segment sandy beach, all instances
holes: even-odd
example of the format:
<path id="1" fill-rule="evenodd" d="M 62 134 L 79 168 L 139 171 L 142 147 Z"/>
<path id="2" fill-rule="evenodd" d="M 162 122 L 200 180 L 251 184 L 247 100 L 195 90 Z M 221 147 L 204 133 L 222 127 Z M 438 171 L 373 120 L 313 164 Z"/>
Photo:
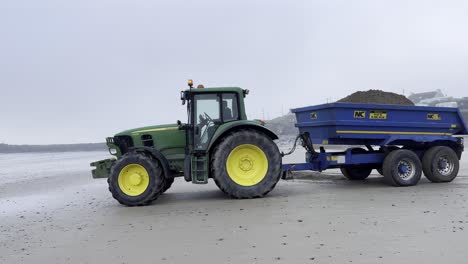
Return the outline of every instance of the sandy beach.
<path id="1" fill-rule="evenodd" d="M 265 198 L 250 200 L 232 200 L 223 195 L 211 180 L 208 185 L 192 185 L 179 178 L 170 190 L 150 206 L 129 208 L 120 205 L 110 197 L 105 179 L 92 180 L 90 172 L 89 162 L 109 156 L 106 152 L 77 152 L 73 153 L 14 154 L 0 155 L 0 263 L 441 263 L 466 263 L 468 236 L 468 158 L 463 159 L 459 176 L 454 182 L 447 184 L 433 184 L 423 178 L 417 187 L 397 188 L 384 185 L 381 177 L 376 175 L 363 182 L 349 182 L 336 171 L 319 174 L 309 173 L 296 174 L 296 179 L 280 182 L 272 193 Z M 303 155 L 299 153 L 285 161 L 301 161 Z"/>

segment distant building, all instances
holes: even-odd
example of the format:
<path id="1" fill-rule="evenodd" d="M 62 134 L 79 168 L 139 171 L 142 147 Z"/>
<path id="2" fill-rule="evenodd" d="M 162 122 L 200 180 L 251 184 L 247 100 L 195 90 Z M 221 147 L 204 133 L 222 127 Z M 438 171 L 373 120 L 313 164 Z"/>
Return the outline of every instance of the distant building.
<path id="1" fill-rule="evenodd" d="M 418 93 L 414 93 L 407 97 L 412 101 L 412 102 L 416 104 L 423 100 L 436 98 L 439 97 L 444 97 L 444 94 L 442 93 L 440 89 L 437 89 L 439 90 L 428 92 Z"/>
<path id="2" fill-rule="evenodd" d="M 468 97 L 458 98 L 451 97 L 444 95 L 439 89 L 437 90 L 428 92 L 418 93 L 411 94 L 408 98 L 416 105 L 425 106 L 448 107 L 458 107 L 463 115 L 466 121 L 468 121 Z"/>

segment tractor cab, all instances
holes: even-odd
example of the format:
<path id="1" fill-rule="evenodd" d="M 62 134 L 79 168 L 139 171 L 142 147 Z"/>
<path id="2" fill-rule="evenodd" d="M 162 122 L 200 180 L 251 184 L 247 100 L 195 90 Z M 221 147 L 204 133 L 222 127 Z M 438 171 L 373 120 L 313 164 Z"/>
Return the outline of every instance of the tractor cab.
<path id="1" fill-rule="evenodd" d="M 181 92 L 181 99 L 183 104 L 187 104 L 188 119 L 187 124 L 183 124 L 179 121 L 179 128 L 186 130 L 187 141 L 186 152 L 186 172 L 188 169 L 188 164 L 192 164 L 190 171 L 192 176 L 194 175 L 193 167 L 201 167 L 196 174 L 201 175 L 200 182 L 198 182 L 197 178 L 191 177 L 191 180 L 195 183 L 206 183 L 208 176 L 206 161 L 208 150 L 213 138 L 220 127 L 224 126 L 228 123 L 247 119 L 244 106 L 244 97 L 248 94 L 248 90 L 244 90 L 237 87 L 228 87 L 206 88 L 200 84 L 197 88 L 193 88 L 193 81 L 189 80 L 189 89 Z M 187 181 L 189 173 L 185 173 Z M 203 161 L 194 164 L 196 160 Z"/>

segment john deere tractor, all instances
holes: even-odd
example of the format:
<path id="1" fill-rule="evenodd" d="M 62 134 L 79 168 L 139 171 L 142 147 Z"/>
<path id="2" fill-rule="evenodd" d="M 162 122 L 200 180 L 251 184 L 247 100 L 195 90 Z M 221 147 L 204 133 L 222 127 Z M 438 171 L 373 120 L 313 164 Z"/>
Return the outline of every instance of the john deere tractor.
<path id="1" fill-rule="evenodd" d="M 265 127 L 263 122 L 258 120 L 247 120 L 244 103 L 248 91 L 235 87 L 211 88 L 193 88 L 193 82 L 189 79 L 189 89 L 181 92 L 182 103 L 187 105 L 188 122 L 184 123 L 177 120 L 177 124 L 150 126 L 124 131 L 106 139 L 109 151 L 116 158 L 94 162 L 90 165 L 97 167 L 92 172 L 94 178 L 107 178 L 109 190 L 114 198 L 122 204 L 129 206 L 148 205 L 171 187 L 175 177 L 184 177 L 186 181 L 198 184 L 207 184 L 210 177 L 222 191 L 233 198 L 254 198 L 264 196 L 274 188 L 281 176 L 281 156 L 277 146 L 273 141 L 278 138 L 274 133 Z"/>

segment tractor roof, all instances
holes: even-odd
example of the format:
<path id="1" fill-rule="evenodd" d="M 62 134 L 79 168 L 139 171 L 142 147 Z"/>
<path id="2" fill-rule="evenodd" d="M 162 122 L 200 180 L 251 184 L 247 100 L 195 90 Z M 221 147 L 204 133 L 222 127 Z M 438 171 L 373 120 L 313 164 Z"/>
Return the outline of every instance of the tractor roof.
<path id="1" fill-rule="evenodd" d="M 186 92 L 197 93 L 201 93 L 220 92 L 230 92 L 243 93 L 244 90 L 239 87 L 211 87 L 209 88 L 197 88 L 187 89 Z"/>

